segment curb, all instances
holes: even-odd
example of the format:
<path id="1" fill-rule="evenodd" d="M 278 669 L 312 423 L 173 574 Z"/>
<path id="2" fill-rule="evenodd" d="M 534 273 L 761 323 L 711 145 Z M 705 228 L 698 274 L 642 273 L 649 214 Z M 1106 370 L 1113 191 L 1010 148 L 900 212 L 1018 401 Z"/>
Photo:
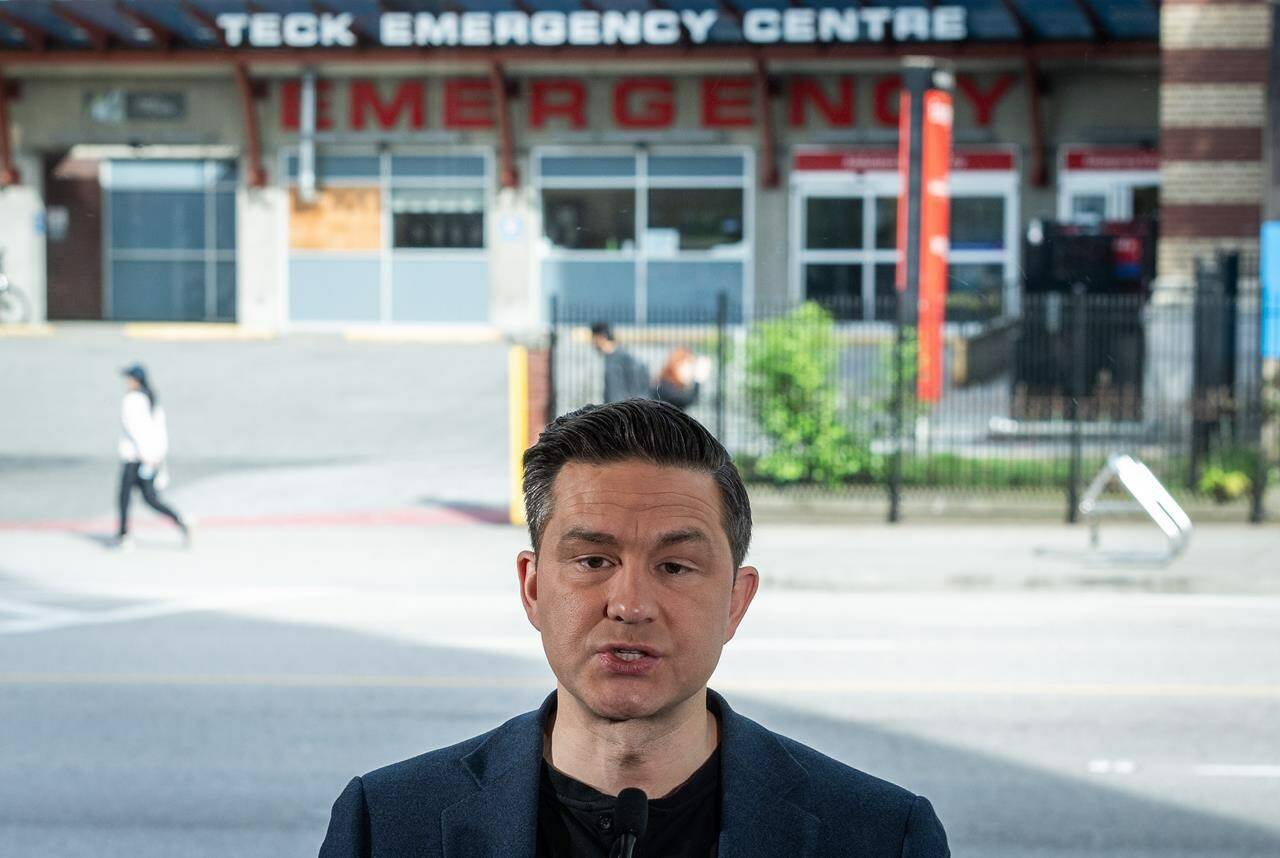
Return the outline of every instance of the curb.
<path id="1" fill-rule="evenodd" d="M 121 330 L 126 338 L 156 341 L 234 341 L 271 340 L 276 338 L 276 333 L 268 329 L 243 326 L 235 324 L 203 323 L 126 323 Z"/>

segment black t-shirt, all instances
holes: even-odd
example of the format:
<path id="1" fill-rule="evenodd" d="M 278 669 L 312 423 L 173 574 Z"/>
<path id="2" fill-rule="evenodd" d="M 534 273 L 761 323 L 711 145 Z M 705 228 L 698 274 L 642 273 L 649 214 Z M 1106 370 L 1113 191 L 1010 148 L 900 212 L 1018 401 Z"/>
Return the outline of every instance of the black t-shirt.
<path id="1" fill-rule="evenodd" d="M 616 837 L 612 830 L 616 799 L 551 768 L 544 760 L 541 769 L 538 823 L 538 858 L 608 858 Z M 708 858 L 715 855 L 720 826 L 721 785 L 720 754 L 718 750 L 680 787 L 668 796 L 650 801 L 646 833 L 639 841 L 634 853 L 635 858 Z"/>

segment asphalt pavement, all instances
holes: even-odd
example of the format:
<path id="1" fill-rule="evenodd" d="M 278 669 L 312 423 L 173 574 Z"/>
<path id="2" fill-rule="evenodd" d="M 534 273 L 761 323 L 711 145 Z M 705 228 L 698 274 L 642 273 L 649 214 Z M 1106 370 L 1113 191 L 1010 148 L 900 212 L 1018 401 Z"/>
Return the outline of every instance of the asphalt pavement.
<path id="1" fill-rule="evenodd" d="M 134 342 L 113 329 L 93 328 L 0 346 L 0 358 L 22 370 L 0 376 L 0 720 L 0 854 L 50 856 L 313 856 L 334 798 L 352 775 L 483 731 L 539 703 L 552 684 L 536 637 L 520 611 L 512 561 L 528 537 L 505 523 L 505 353 L 499 345 L 348 343 L 332 336 L 238 343 Z M 759 525 L 750 560 L 762 569 L 764 588 L 711 681 L 740 711 L 850 764 L 930 796 L 947 826 L 956 856 L 1280 856 L 1280 534 L 1275 527 L 1200 526 L 1186 555 L 1168 566 L 1134 558 L 1161 546 L 1151 525 L 1104 528 L 1103 546 L 1128 552 L 1122 561 L 1088 553 L 1086 532 L 1050 522 L 1002 524 L 973 520 L 888 527 L 827 517 Z M 152 365 L 175 438 L 173 501 L 200 520 L 190 551 L 165 524 L 139 509 L 136 550 L 109 550 L 119 366 L 137 358 Z"/>

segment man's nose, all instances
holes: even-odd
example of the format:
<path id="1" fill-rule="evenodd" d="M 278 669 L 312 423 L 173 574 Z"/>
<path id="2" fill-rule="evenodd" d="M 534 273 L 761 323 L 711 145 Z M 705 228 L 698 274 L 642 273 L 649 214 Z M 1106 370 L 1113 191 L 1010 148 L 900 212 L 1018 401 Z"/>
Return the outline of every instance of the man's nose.
<path id="1" fill-rule="evenodd" d="M 624 564 L 611 578 L 607 606 L 607 614 L 610 620 L 627 623 L 644 623 L 653 621 L 656 608 L 653 597 L 651 581 L 643 569 L 638 569 L 631 565 Z"/>

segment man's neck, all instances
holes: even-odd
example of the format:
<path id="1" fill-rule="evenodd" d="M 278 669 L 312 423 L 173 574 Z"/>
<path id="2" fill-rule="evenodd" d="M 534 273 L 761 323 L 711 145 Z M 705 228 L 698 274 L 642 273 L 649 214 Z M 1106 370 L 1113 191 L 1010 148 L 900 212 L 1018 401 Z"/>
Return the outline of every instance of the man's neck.
<path id="1" fill-rule="evenodd" d="M 561 687 L 557 695 L 557 706 L 544 750 L 546 761 L 556 769 L 608 795 L 616 795 L 626 787 L 641 788 L 651 799 L 666 796 L 684 783 L 713 754 L 718 742 L 718 722 L 706 707 L 705 690 L 680 704 L 671 713 L 652 719 L 637 719 L 620 722 L 597 718 Z"/>

